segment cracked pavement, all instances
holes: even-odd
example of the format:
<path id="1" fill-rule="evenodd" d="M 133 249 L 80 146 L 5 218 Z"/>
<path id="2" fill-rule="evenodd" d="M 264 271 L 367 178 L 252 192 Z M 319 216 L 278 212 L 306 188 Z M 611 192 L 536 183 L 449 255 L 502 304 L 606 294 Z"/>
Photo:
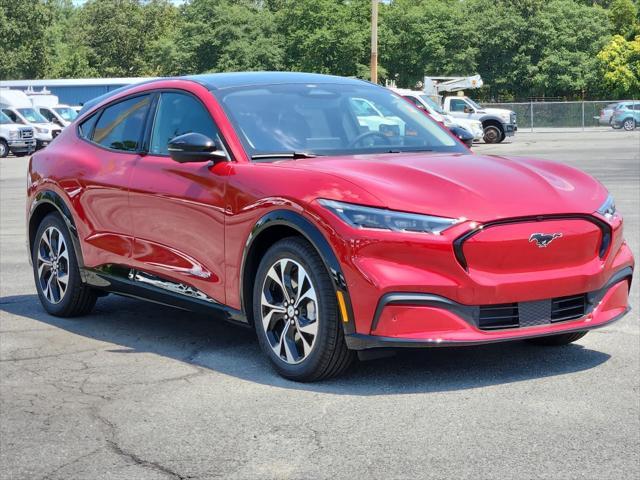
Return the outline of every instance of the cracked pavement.
<path id="1" fill-rule="evenodd" d="M 25 248 L 24 205 L 26 158 L 0 158 L 0 479 L 160 479 L 333 478 L 616 479 L 640 477 L 640 339 L 637 277 L 632 292 L 633 311 L 622 321 L 591 333 L 574 345 L 554 350 L 516 343 L 467 348 L 406 351 L 393 358 L 359 364 L 341 378 L 317 384 L 298 384 L 281 379 L 272 371 L 249 330 L 171 308 L 112 295 L 100 299 L 93 314 L 79 319 L 60 319 L 46 315 L 38 303 Z M 636 256 L 640 255 L 640 132 L 611 131 L 562 134 L 520 132 L 512 143 L 474 148 L 478 153 L 537 156 L 565 161 L 595 175 L 612 191 L 626 220 L 626 236 Z"/>

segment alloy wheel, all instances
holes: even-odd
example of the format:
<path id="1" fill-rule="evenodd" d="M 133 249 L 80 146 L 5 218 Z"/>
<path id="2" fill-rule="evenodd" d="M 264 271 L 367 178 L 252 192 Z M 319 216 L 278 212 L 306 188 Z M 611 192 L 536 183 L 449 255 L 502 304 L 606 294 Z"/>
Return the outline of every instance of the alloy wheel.
<path id="1" fill-rule="evenodd" d="M 289 364 L 298 364 L 308 357 L 314 346 L 318 331 L 318 322 L 319 316 L 316 290 L 309 275 L 301 264 L 291 259 L 285 258 L 277 261 L 269 268 L 262 287 L 261 296 L 261 322 L 268 341 L 275 354 L 283 361 Z"/>
<path id="2" fill-rule="evenodd" d="M 37 259 L 36 264 L 38 280 L 40 288 L 47 301 L 53 304 L 59 303 L 64 297 L 66 293 L 69 281 L 69 251 L 63 235 L 56 227 L 50 226 L 43 232 L 38 244 Z"/>
<path id="3" fill-rule="evenodd" d="M 4 141 L 0 141 L 0 158 L 3 158 L 7 156 L 9 151 L 8 147 Z"/>
<path id="4" fill-rule="evenodd" d="M 635 128 L 635 121 L 632 119 L 626 119 L 623 124 L 623 128 L 628 131 L 634 130 Z"/>

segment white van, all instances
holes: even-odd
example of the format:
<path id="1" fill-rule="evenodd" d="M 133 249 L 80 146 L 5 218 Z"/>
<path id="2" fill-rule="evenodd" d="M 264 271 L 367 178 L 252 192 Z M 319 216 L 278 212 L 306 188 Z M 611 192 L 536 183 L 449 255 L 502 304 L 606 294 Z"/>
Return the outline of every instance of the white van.
<path id="1" fill-rule="evenodd" d="M 61 127 L 50 122 L 34 109 L 31 102 L 25 93 L 19 90 L 0 89 L 0 111 L 6 115 L 12 122 L 33 127 L 35 133 L 36 145 L 36 149 L 42 148 L 49 144 L 61 131 Z"/>
<path id="2" fill-rule="evenodd" d="M 69 125 L 78 115 L 76 111 L 69 106 L 59 103 L 59 99 L 56 95 L 50 94 L 52 93 L 44 88 L 40 91 L 27 90 L 25 93 L 31 101 L 34 108 L 44 117 L 50 122 L 57 124 L 63 128 Z"/>
<path id="3" fill-rule="evenodd" d="M 22 156 L 31 154 L 35 149 L 36 142 L 34 136 L 34 131 L 33 127 L 16 124 L 8 117 L 0 111 L 0 158 L 6 157 L 10 152 L 17 156 Z"/>

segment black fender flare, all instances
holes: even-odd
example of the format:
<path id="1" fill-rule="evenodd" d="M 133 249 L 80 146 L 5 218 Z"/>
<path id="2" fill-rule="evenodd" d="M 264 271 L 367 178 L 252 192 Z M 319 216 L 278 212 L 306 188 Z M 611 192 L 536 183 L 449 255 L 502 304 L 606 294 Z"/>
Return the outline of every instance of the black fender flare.
<path id="1" fill-rule="evenodd" d="M 337 257 L 331 246 L 325 237 L 313 223 L 299 213 L 291 210 L 280 209 L 271 211 L 263 216 L 257 221 L 248 237 L 244 248 L 240 272 L 240 300 L 243 311 L 245 306 L 244 290 L 247 259 L 254 243 L 260 236 L 264 232 L 270 228 L 278 226 L 286 226 L 296 231 L 303 237 L 317 250 L 331 277 L 336 292 L 340 291 L 344 299 L 347 312 L 348 320 L 342 322 L 345 334 L 355 333 L 355 320 L 345 277 Z M 244 311 L 245 315 L 249 318 L 249 312 Z"/>
<path id="2" fill-rule="evenodd" d="M 52 190 L 42 190 L 36 194 L 31 204 L 29 211 L 27 225 L 27 238 L 30 263 L 32 256 L 32 242 L 39 224 L 33 222 L 37 218 L 35 215 L 43 205 L 52 206 L 59 213 L 66 225 L 70 234 L 76 258 L 83 282 L 86 281 L 84 273 L 84 263 L 78 233 L 71 210 L 60 194 Z"/>

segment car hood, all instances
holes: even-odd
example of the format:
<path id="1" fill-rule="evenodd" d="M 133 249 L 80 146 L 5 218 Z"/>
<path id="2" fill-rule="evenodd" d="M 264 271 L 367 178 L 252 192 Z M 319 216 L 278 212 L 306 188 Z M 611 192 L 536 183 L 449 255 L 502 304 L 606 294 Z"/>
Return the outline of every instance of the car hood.
<path id="1" fill-rule="evenodd" d="M 584 173 L 560 163 L 526 158 L 456 154 L 407 153 L 403 154 L 366 155 L 308 159 L 282 163 L 288 167 L 311 170 L 337 176 L 360 187 L 379 200 L 378 206 L 400 211 L 430 214 L 456 218 L 463 217 L 478 221 L 536 215 L 576 213 L 592 213 L 598 209 L 607 196 L 606 189 L 597 181 Z"/>
<path id="2" fill-rule="evenodd" d="M 490 114 L 499 116 L 504 114 L 509 115 L 511 115 L 512 111 L 507 109 L 495 108 L 485 108 L 483 107 L 481 111 L 477 112 L 479 113 Z"/>

